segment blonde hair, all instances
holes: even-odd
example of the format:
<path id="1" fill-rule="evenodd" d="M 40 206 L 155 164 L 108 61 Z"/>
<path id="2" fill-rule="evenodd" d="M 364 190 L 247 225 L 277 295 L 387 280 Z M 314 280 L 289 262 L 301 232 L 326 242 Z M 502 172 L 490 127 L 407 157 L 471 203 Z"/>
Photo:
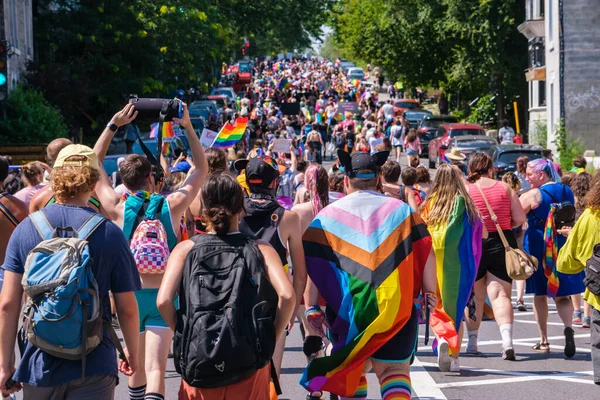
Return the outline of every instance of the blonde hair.
<path id="1" fill-rule="evenodd" d="M 72 198 L 84 193 L 93 191 L 96 184 L 100 180 L 100 175 L 99 171 L 88 166 L 78 167 L 72 166 L 54 168 L 51 174 L 52 184 L 52 188 L 55 198 L 59 203 L 63 203 Z M 88 158 L 79 155 L 75 155 L 68 158 L 69 161 L 84 161 Z"/>
<path id="2" fill-rule="evenodd" d="M 432 188 L 425 202 L 421 205 L 421 209 L 424 213 L 423 217 L 428 225 L 433 227 L 448 224 L 450 217 L 458 203 L 460 196 L 464 198 L 466 210 L 470 223 L 481 217 L 470 196 L 459 172 L 456 168 L 449 164 L 443 164 L 438 169 L 436 173 Z"/>

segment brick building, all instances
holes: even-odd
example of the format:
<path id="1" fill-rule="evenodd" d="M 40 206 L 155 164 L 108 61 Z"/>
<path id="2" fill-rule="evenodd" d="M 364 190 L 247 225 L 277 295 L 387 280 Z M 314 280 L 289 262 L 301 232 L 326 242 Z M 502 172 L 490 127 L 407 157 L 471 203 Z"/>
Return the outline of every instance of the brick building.
<path id="1" fill-rule="evenodd" d="M 33 31 L 32 8 L 32 0 L 2 0 L 2 6 L 0 9 L 0 40 L 6 41 L 8 45 L 8 59 L 7 68 L 8 72 L 7 81 L 9 91 L 16 87 L 20 79 L 26 68 L 27 62 L 33 59 Z"/>
<path id="2" fill-rule="evenodd" d="M 586 149 L 593 150 L 600 154 L 600 136 L 597 131 L 600 123 L 600 9 L 598 0 L 526 0 L 526 21 L 518 27 L 520 31 L 529 41 L 529 68 L 526 74 L 529 87 L 529 132 L 534 138 L 539 121 L 544 121 L 547 127 L 549 148 L 554 148 L 555 132 L 562 118 L 569 136 L 583 141 Z"/>

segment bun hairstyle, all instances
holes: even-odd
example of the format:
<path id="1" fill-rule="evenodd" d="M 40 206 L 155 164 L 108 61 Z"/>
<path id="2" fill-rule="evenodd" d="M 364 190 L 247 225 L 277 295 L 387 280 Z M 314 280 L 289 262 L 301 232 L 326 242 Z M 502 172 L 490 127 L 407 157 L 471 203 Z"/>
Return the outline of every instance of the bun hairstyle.
<path id="1" fill-rule="evenodd" d="M 31 162 L 24 165 L 21 170 L 23 177 L 29 185 L 34 186 L 40 184 L 43 179 L 43 170 L 41 166 L 36 162 Z"/>
<path id="2" fill-rule="evenodd" d="M 231 226 L 231 219 L 238 214 L 244 209 L 244 196 L 243 189 L 233 177 L 228 174 L 221 174 L 208 176 L 202 188 L 201 195 L 201 199 L 202 213 L 206 223 L 207 229 L 214 232 L 218 235 L 223 235 L 227 233 Z"/>
<path id="3" fill-rule="evenodd" d="M 470 157 L 468 165 L 468 173 L 467 182 L 474 183 L 484 176 L 487 176 L 489 172 L 493 167 L 493 163 L 490 156 L 484 153 L 475 153 Z"/>

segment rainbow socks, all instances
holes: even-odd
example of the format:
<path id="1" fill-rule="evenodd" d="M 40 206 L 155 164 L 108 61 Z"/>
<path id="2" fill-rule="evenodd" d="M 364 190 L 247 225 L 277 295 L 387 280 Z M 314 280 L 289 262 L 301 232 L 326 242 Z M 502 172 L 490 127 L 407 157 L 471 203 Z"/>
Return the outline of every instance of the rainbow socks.
<path id="1" fill-rule="evenodd" d="M 410 400 L 412 391 L 411 381 L 408 375 L 399 374 L 397 375 L 391 375 L 384 379 L 381 383 L 381 394 L 383 400 Z"/>

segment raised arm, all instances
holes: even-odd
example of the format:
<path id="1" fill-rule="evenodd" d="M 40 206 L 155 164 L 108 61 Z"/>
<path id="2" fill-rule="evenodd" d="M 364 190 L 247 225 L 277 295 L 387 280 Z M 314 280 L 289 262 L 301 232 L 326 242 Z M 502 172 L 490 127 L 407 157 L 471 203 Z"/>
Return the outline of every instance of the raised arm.
<path id="1" fill-rule="evenodd" d="M 96 186 L 95 191 L 108 217 L 112 220 L 118 222 L 120 218 L 118 207 L 120 200 L 120 196 L 115 191 L 102 165 L 104 159 L 107 151 L 116 131 L 109 128 L 115 124 L 118 128 L 132 122 L 137 116 L 137 112 L 133 104 L 127 104 L 123 109 L 115 114 L 98 139 L 94 147 L 94 151 L 97 155 L 100 166 L 100 179 Z"/>
<path id="2" fill-rule="evenodd" d="M 182 187 L 178 190 L 168 196 L 168 200 L 174 225 L 178 227 L 181 216 L 194 200 L 200 190 L 208 171 L 208 164 L 201 143 L 192 126 L 187 106 L 184 102 L 183 104 L 183 117 L 179 120 L 174 118 L 174 121 L 179 123 L 185 129 L 193 159 L 192 167 L 194 167 L 193 171 L 189 173 Z"/>

